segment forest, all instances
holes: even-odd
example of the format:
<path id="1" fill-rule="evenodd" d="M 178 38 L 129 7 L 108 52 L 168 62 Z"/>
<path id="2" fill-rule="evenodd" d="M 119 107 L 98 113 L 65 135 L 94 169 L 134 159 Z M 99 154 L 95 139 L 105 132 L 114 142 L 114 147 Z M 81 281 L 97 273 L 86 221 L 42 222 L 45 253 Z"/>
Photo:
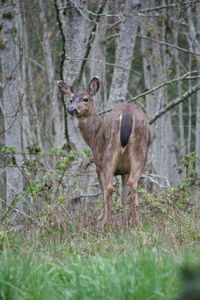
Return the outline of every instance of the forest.
<path id="1" fill-rule="evenodd" d="M 1 0 L 0 7 L 0 183 L 0 299 L 164 299 L 199 299 L 200 295 L 200 145 L 200 0 L 194 0 Z M 67 109 L 71 103 L 69 97 L 59 92 L 57 82 L 63 80 L 75 92 L 88 91 L 88 84 L 96 75 L 99 79 L 100 87 L 94 99 L 99 116 L 104 119 L 117 104 L 126 102 L 138 105 L 146 114 L 152 133 L 152 141 L 148 157 L 148 161 L 137 188 L 141 221 L 139 225 L 133 224 L 127 228 L 123 227 L 123 208 L 120 200 L 121 186 L 121 176 L 114 177 L 115 190 L 112 199 L 113 224 L 105 228 L 102 223 L 104 213 L 103 199 L 91 149 L 87 146 L 80 133 L 77 120 L 68 114 Z M 130 208 L 129 193 L 127 199 Z"/>

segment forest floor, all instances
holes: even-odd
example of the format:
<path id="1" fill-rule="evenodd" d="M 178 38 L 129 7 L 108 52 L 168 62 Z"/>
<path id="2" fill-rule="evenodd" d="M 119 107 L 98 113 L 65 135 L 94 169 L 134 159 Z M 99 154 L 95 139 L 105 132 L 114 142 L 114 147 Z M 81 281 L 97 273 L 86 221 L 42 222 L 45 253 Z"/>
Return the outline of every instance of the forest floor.
<path id="1" fill-rule="evenodd" d="M 189 297 L 179 296 L 184 287 L 186 293 L 183 277 L 188 278 L 194 289 L 196 284 L 199 293 L 200 281 L 200 243 L 200 218 L 198 206 L 198 202 L 188 198 L 183 201 L 164 196 L 158 199 L 154 197 L 147 200 L 141 199 L 141 210 L 143 221 L 140 227 L 133 227 L 125 230 L 120 225 L 104 230 L 90 226 L 82 227 L 71 224 L 59 226 L 49 222 L 49 227 L 41 226 L 17 233 L 12 229 L 5 226 L 1 228 L 0 243 L 0 299 L 10 300 L 15 299 L 52 300 L 66 299 L 123 300 L 172 299 L 200 299 Z M 193 278 L 190 271 L 197 268 L 198 279 Z M 170 198 L 173 202 L 169 203 Z"/>

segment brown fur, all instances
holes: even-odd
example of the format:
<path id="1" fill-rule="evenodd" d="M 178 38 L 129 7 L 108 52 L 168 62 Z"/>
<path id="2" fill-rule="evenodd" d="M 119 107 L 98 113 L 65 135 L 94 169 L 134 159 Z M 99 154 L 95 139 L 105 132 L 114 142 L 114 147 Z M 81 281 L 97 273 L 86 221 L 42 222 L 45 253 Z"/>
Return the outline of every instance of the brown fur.
<path id="1" fill-rule="evenodd" d="M 111 203 L 112 195 L 115 190 L 112 183 L 114 175 L 122 175 L 122 195 L 121 199 L 123 206 L 124 223 L 127 224 L 130 218 L 127 217 L 127 205 L 126 201 L 127 193 L 127 186 L 129 186 L 131 191 L 132 207 L 132 216 L 136 223 L 140 222 L 138 210 L 138 205 L 137 186 L 147 161 L 147 156 L 151 141 L 151 134 L 147 119 L 144 113 L 137 105 L 125 103 L 119 104 L 108 114 L 105 120 L 99 117 L 94 106 L 93 97 L 98 90 L 99 84 L 98 78 L 94 77 L 89 84 L 89 92 L 76 95 L 73 94 L 66 84 L 64 90 L 62 87 L 64 83 L 59 81 L 58 85 L 62 93 L 66 93 L 67 87 L 72 98 L 80 100 L 72 102 L 71 107 L 77 111 L 75 115 L 79 121 L 79 127 L 82 135 L 86 143 L 92 150 L 97 173 L 99 179 L 104 200 L 104 217 L 105 223 L 112 223 Z M 129 118 L 129 126 L 132 125 L 131 133 L 127 139 L 127 145 L 123 148 L 120 141 L 121 122 Z M 89 100 L 86 102 L 82 100 L 85 96 Z"/>

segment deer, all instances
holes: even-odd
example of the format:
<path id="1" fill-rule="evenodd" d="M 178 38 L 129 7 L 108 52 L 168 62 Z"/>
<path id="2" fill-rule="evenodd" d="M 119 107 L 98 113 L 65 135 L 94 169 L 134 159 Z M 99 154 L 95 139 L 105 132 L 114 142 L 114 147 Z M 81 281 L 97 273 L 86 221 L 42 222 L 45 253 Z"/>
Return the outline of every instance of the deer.
<path id="1" fill-rule="evenodd" d="M 108 113 L 104 120 L 98 114 L 95 105 L 94 97 L 100 87 L 99 77 L 94 76 L 89 83 L 88 90 L 80 93 L 75 93 L 72 88 L 63 81 L 58 81 L 57 84 L 62 95 L 67 95 L 70 99 L 70 104 L 67 108 L 67 112 L 73 117 L 78 118 L 78 125 L 82 136 L 87 145 L 91 148 L 97 175 L 100 185 L 104 203 L 104 217 L 103 224 L 112 224 L 112 195 L 115 191 L 113 184 L 113 177 L 120 174 L 122 178 L 122 186 L 121 199 L 123 215 L 123 222 L 125 226 L 134 222 L 137 226 L 141 221 L 138 206 L 138 198 L 137 189 L 139 180 L 146 165 L 148 157 L 148 153 L 151 142 L 151 131 L 146 117 L 144 112 L 138 105 L 125 102 L 117 104 L 112 111 Z M 128 188 L 131 200 L 130 205 L 130 213 L 128 210 L 128 205 L 127 200 Z"/>

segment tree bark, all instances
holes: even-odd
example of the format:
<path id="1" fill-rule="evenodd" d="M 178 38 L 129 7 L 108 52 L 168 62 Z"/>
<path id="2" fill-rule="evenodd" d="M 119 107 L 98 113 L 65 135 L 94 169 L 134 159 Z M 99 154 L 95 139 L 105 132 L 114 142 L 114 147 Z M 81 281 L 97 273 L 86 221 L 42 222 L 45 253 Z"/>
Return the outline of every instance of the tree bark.
<path id="1" fill-rule="evenodd" d="M 23 99 L 22 88 L 21 72 L 22 50 L 20 46 L 20 29 L 18 25 L 20 16 L 19 0 L 9 0 L 2 3 L 2 38 L 1 57 L 3 81 L 3 106 L 5 137 L 5 146 L 15 146 L 17 151 L 21 151 L 21 143 L 22 139 L 21 134 L 20 110 Z M 16 156 L 12 161 L 10 165 L 6 167 L 7 198 L 7 205 L 11 203 L 13 198 L 21 192 L 23 187 L 23 180 L 20 172 L 16 165 L 19 165 L 21 161 L 19 156 Z"/>
<path id="2" fill-rule="evenodd" d="M 88 28 L 87 19 L 82 15 L 78 9 L 81 3 L 85 7 L 86 3 L 85 0 L 79 1 L 74 2 L 69 0 L 66 1 L 62 0 L 56 0 L 57 13 L 60 24 L 61 33 L 63 38 L 63 45 L 64 55 L 62 65 L 62 73 L 63 79 L 68 85 L 72 86 L 75 81 L 79 76 L 81 65 L 82 59 L 84 55 L 86 48 L 85 46 L 86 44 Z M 80 134 L 76 120 L 74 120 L 66 114 L 67 122 L 67 131 L 68 143 L 72 144 L 73 148 L 79 149 L 83 148 L 85 144 Z"/>
<path id="3" fill-rule="evenodd" d="M 196 115 L 196 128 L 195 151 L 196 155 L 200 158 L 200 90 L 198 90 L 197 95 Z M 196 13 L 197 29 L 197 33 L 196 37 L 198 45 L 198 48 L 196 49 L 199 53 L 200 49 L 200 3 L 197 3 L 196 6 Z M 197 178 L 200 178 L 200 162 L 196 162 L 196 168 Z M 200 69 L 200 63 L 198 60 L 198 66 Z M 200 83 L 200 78 L 199 80 L 199 85 Z"/>
<path id="4" fill-rule="evenodd" d="M 183 108 L 182 101 L 178 106 L 178 112 L 179 130 L 179 134 L 180 132 L 179 138 L 180 142 L 179 153 L 179 157 L 182 158 L 186 155 L 186 151 L 185 134 L 184 127 L 183 112 Z M 175 65 L 176 75 L 180 76 L 180 69 L 179 54 L 178 50 L 175 50 Z M 178 44 L 179 26 L 176 26 L 175 30 L 174 28 L 174 38 L 175 44 Z M 182 88 L 182 84 L 181 81 L 178 81 L 177 84 L 177 88 L 178 96 L 181 96 L 182 92 L 181 93 Z"/>
<path id="5" fill-rule="evenodd" d="M 138 18 L 137 13 L 140 5 L 140 1 L 136 0 L 127 0 L 124 5 L 124 11 L 120 9 L 119 15 L 121 19 L 120 30 L 119 36 L 117 41 L 117 45 L 115 57 L 115 63 L 116 65 L 113 72 L 112 81 L 111 85 L 109 98 L 107 106 L 108 108 L 112 108 L 118 103 L 125 101 L 128 87 L 129 77 L 131 66 L 132 64 L 133 52 L 135 45 L 135 41 L 138 28 Z"/>
<path id="6" fill-rule="evenodd" d="M 89 58 L 90 74 L 90 78 L 97 76 L 99 77 L 101 83 L 101 87 L 99 92 L 96 94 L 95 99 L 95 103 L 98 110 L 100 111 L 104 110 L 105 104 L 106 106 L 107 96 L 106 75 L 106 67 L 102 62 L 106 61 L 106 37 L 108 22 L 108 18 L 106 17 L 102 17 L 97 25 L 97 28 L 96 33 L 94 39 L 93 45 L 91 49 L 91 54 Z M 107 14 L 110 7 L 110 0 L 107 0 L 106 4 L 102 13 Z"/>
<path id="7" fill-rule="evenodd" d="M 177 185 L 180 181 L 177 169 L 177 162 L 175 152 L 173 131 L 170 113 L 166 113 L 162 118 L 152 125 L 153 138 L 152 149 L 152 172 L 162 177 L 167 177 L 171 185 Z M 145 87 L 147 90 L 160 83 L 166 81 L 166 75 L 165 70 L 170 66 L 170 57 L 167 62 L 166 53 L 163 54 L 158 43 L 153 44 L 152 41 L 142 39 L 142 49 L 143 57 L 144 75 Z M 167 96 L 163 87 L 151 94 L 146 96 L 146 101 L 147 105 L 146 108 L 148 117 L 151 119 L 154 114 L 167 104 Z M 157 40 L 158 36 L 158 25 L 156 19 L 147 17 L 142 19 L 140 25 L 142 35 L 146 36 L 150 36 Z M 145 8 L 154 7 L 155 4 L 153 0 L 144 2 Z"/>
<path id="8" fill-rule="evenodd" d="M 200 51 L 200 3 L 197 3 L 195 9 L 195 14 L 193 14 L 191 8 L 189 11 L 188 15 L 189 33 L 189 37 L 190 41 L 189 42 L 191 48 L 199 53 Z M 196 122 L 195 127 L 196 125 L 195 136 L 195 153 L 199 158 L 200 156 L 200 90 L 198 90 L 196 96 Z M 195 165 L 196 170 L 197 178 L 200 178 L 200 163 L 196 161 L 196 167 Z M 200 67 L 200 63 L 198 59 L 197 62 L 198 67 Z M 193 20 L 195 16 L 196 26 Z M 200 84 L 200 80 L 198 79 L 199 84 Z"/>
<path id="9" fill-rule="evenodd" d="M 50 33 L 48 29 L 47 19 L 46 16 L 44 0 L 39 0 L 40 16 L 43 32 L 43 40 L 42 44 L 44 53 L 45 65 L 47 77 L 49 94 L 50 98 L 50 105 L 49 103 L 50 111 L 50 115 L 48 121 L 50 125 L 52 137 L 51 138 L 53 146 L 60 147 L 64 144 L 64 131 L 63 112 L 58 102 L 57 92 L 57 88 L 55 80 L 55 67 L 53 61 L 52 53 L 52 49 L 50 41 Z"/>

